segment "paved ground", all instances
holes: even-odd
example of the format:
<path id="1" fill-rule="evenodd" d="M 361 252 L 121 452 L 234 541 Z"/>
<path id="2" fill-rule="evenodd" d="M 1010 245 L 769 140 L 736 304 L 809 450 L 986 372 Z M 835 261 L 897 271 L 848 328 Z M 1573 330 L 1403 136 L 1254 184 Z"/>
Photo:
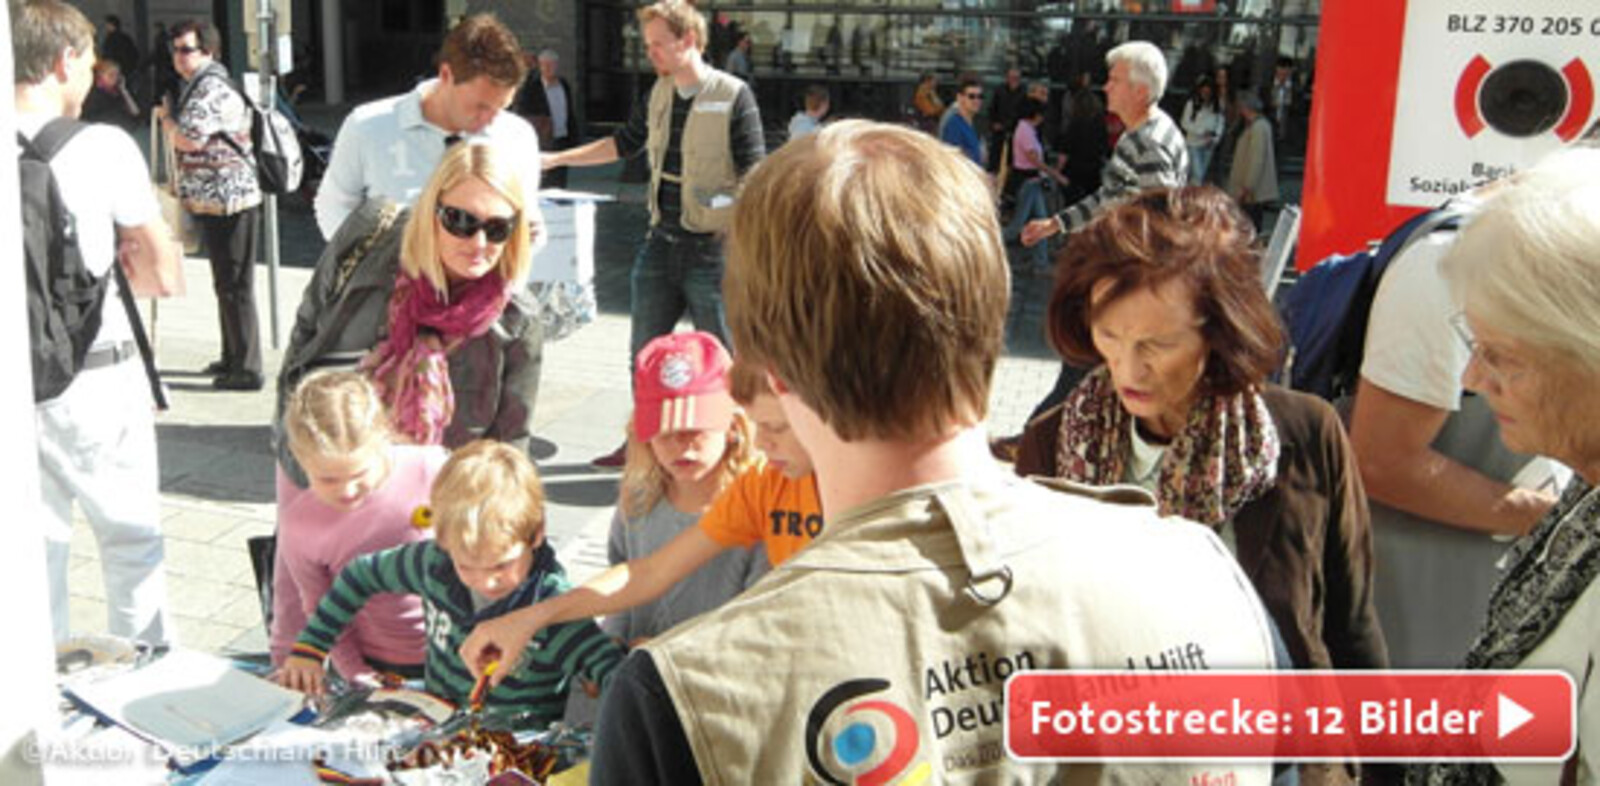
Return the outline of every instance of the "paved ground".
<path id="1" fill-rule="evenodd" d="M 158 417 L 163 522 L 167 539 L 167 571 L 179 642 L 208 652 L 264 652 L 265 637 L 245 540 L 274 531 L 273 466 L 267 427 L 275 396 L 271 388 L 255 394 L 215 392 L 197 371 L 218 354 L 218 331 L 208 269 L 203 258 L 186 261 L 188 296 L 161 302 L 156 320 L 160 369 L 172 391 L 172 410 Z M 551 501 L 549 537 L 569 569 L 580 579 L 603 565 L 605 535 L 616 493 L 616 472 L 594 470 L 586 461 L 618 445 L 629 410 L 627 272 L 647 218 L 639 185 L 619 184 L 615 167 L 575 175 L 572 187 L 616 195 L 618 202 L 601 207 L 596 255 L 600 318 L 568 339 L 547 346 L 536 424 L 539 440 L 536 453 Z M 1008 354 L 1001 362 L 991 402 L 990 432 L 1013 433 L 1054 380 L 1057 363 L 1043 342 L 1040 324 L 1047 281 L 1019 276 L 1008 331 Z M 313 221 L 302 205 L 288 205 L 282 216 L 285 267 L 280 274 L 280 328 L 286 339 L 299 298 L 320 245 Z M 74 630 L 86 633 L 104 631 L 104 596 L 94 539 L 81 520 L 74 535 L 72 579 Z M 264 336 L 270 336 L 265 266 L 257 269 Z M 309 109 L 309 121 L 336 131 L 338 111 Z M 276 370 L 282 350 L 269 346 L 265 360 L 268 371 Z"/>

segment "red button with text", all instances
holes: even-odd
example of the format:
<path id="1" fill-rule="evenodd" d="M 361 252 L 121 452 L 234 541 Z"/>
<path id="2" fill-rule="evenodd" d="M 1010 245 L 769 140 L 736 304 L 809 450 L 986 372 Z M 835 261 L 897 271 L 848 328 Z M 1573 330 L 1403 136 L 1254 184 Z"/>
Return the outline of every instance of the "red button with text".
<path id="1" fill-rule="evenodd" d="M 1145 671 L 1020 672 L 1006 683 L 1006 740 L 1011 756 L 1023 759 L 1076 760 L 1130 759 L 1237 760 L 1254 759 L 1408 761 L 1441 760 L 1561 760 L 1573 753 L 1576 731 L 1576 691 L 1571 677 L 1558 671 L 1167 672 Z"/>

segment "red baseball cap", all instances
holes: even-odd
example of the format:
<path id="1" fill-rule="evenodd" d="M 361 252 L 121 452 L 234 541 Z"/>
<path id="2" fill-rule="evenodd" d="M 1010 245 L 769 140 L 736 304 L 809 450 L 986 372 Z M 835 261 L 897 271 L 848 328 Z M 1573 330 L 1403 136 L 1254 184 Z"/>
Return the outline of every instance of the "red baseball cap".
<path id="1" fill-rule="evenodd" d="M 641 349 L 635 363 L 633 428 L 635 436 L 646 443 L 659 434 L 687 430 L 724 430 L 730 427 L 736 406 L 730 393 L 729 372 L 733 360 L 717 338 L 708 333 L 696 331 L 667 334 L 654 339 Z"/>

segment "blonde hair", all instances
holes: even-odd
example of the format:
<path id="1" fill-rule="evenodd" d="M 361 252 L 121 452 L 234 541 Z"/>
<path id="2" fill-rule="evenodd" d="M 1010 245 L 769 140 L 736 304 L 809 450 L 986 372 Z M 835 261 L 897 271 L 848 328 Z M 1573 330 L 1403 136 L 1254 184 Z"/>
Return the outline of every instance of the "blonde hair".
<path id="1" fill-rule="evenodd" d="M 967 158 L 925 133 L 890 125 L 851 119 L 789 142 L 752 170 L 736 203 L 729 237 L 724 287 L 728 323 L 741 360 L 771 370 L 842 438 L 923 438 L 947 433 L 952 425 L 980 423 L 986 410 L 991 379 L 1002 348 L 1010 285 L 1008 265 L 985 177 Z"/>
<path id="2" fill-rule="evenodd" d="M 519 543 L 531 545 L 543 532 L 545 525 L 545 495 L 536 468 L 523 452 L 504 443 L 492 440 L 476 440 L 457 449 L 441 469 L 431 490 L 431 505 L 437 540 L 447 551 L 471 553 L 490 550 L 502 552 Z"/>
<path id="3" fill-rule="evenodd" d="M 619 505 L 627 517 L 638 517 L 649 513 L 666 493 L 669 476 L 657 460 L 648 441 L 637 439 L 631 419 L 627 427 L 627 452 L 620 485 Z M 719 492 L 755 463 L 758 454 L 754 439 L 754 427 L 744 411 L 736 410 L 727 433 L 727 446 L 718 464 Z"/>
<path id="4" fill-rule="evenodd" d="M 662 20 L 675 37 L 681 39 L 687 34 L 692 32 L 695 36 L 695 49 L 703 51 L 708 42 L 707 25 L 704 17 L 690 0 L 660 0 L 637 10 L 637 18 L 641 28 L 654 20 Z"/>
<path id="5" fill-rule="evenodd" d="M 1516 175 L 1483 202 L 1439 265 L 1458 302 L 1478 320 L 1521 342 L 1577 360 L 1591 373 L 1600 372 L 1600 346 L 1594 339 L 1600 332 L 1600 149 L 1576 146 L 1545 157 L 1534 167 Z"/>
<path id="6" fill-rule="evenodd" d="M 284 419 L 288 445 L 297 458 L 309 455 L 324 456 L 348 456 L 369 448 L 387 448 L 393 438 L 384 404 L 368 378 L 358 372 L 343 370 L 325 370 L 312 373 L 302 379 L 287 402 Z"/>
<path id="7" fill-rule="evenodd" d="M 425 278 L 441 296 L 448 296 L 449 287 L 444 267 L 439 257 L 437 234 L 444 231 L 435 215 L 442 194 L 475 177 L 489 186 L 515 209 L 514 227 L 510 238 L 502 245 L 496 271 L 509 286 L 523 280 L 531 263 L 529 222 L 533 208 L 525 203 L 522 182 L 516 163 L 488 144 L 465 142 L 456 144 L 446 152 L 418 199 L 404 231 L 401 253 L 401 269 L 407 276 Z"/>

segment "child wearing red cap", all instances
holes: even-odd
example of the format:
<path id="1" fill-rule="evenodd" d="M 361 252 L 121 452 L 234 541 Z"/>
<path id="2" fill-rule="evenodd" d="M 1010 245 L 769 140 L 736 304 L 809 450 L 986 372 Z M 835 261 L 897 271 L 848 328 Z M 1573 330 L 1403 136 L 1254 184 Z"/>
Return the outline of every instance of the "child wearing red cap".
<path id="1" fill-rule="evenodd" d="M 730 395 L 730 355 L 717 339 L 704 331 L 662 335 L 645 346 L 636 359 L 633 414 L 619 501 L 610 534 L 608 556 L 613 565 L 645 557 L 694 525 L 726 486 L 755 462 L 757 456 L 751 424 Z M 764 573 L 769 562 L 761 549 L 735 548 L 723 552 L 654 601 L 607 617 L 602 628 L 629 643 L 656 635 L 733 597 Z"/>
<path id="2" fill-rule="evenodd" d="M 476 675 L 481 673 L 483 651 L 520 651 L 534 635 L 547 626 L 604 615 L 615 615 L 665 596 L 702 567 L 725 553 L 759 549 L 773 568 L 779 566 L 823 533 L 824 525 L 812 460 L 793 432 L 762 368 L 736 360 L 728 374 L 731 394 L 755 427 L 757 448 L 764 455 L 724 488 L 696 523 L 644 557 L 615 565 L 574 590 L 478 625 L 463 645 L 461 655 Z"/>

